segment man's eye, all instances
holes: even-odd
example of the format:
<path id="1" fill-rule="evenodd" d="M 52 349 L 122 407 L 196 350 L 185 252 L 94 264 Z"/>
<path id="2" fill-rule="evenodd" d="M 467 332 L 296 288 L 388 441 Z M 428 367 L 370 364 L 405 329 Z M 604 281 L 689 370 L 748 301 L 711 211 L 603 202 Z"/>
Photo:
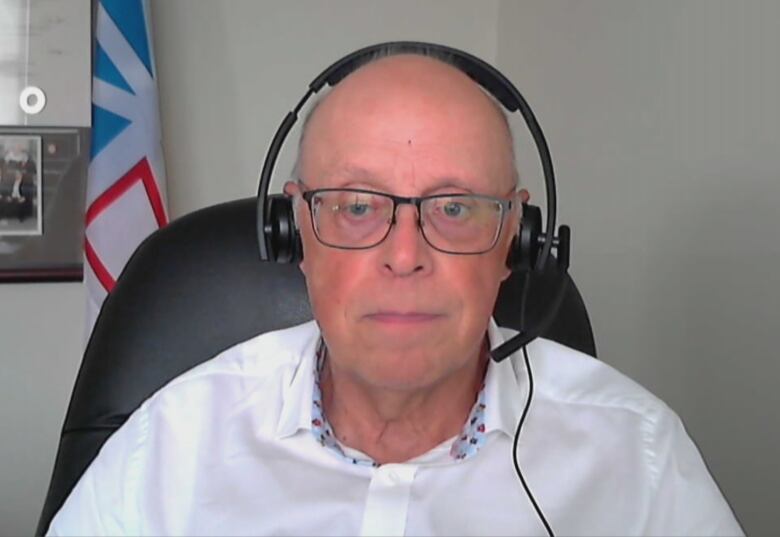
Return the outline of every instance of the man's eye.
<path id="1" fill-rule="evenodd" d="M 442 211 L 444 215 L 450 218 L 463 218 L 467 217 L 469 212 L 469 208 L 465 204 L 458 202 L 450 201 L 442 206 Z"/>
<path id="2" fill-rule="evenodd" d="M 367 214 L 370 210 L 369 205 L 364 203 L 354 203 L 346 206 L 345 208 L 348 213 L 352 216 L 363 216 Z"/>
<path id="3" fill-rule="evenodd" d="M 364 217 L 370 215 L 374 208 L 368 203 L 354 202 L 352 203 L 334 204 L 331 210 L 335 213 L 354 218 Z"/>

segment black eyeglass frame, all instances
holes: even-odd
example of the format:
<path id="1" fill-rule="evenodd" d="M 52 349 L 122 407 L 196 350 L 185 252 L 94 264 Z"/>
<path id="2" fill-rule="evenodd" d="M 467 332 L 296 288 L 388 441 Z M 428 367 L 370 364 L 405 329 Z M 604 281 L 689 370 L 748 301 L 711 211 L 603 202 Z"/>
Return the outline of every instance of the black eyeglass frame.
<path id="1" fill-rule="evenodd" d="M 479 255 L 490 251 L 496 246 L 503 230 L 504 223 L 506 216 L 510 214 L 514 206 L 513 200 L 479 194 L 460 193 L 442 194 L 436 194 L 427 196 L 411 197 L 398 196 L 393 194 L 365 189 L 345 188 L 320 188 L 322 189 L 302 190 L 301 195 L 309 209 L 310 219 L 314 235 L 320 243 L 331 248 L 347 250 L 364 250 L 374 248 L 383 242 L 389 235 L 396 222 L 396 217 L 398 206 L 406 204 L 413 205 L 417 211 L 417 226 L 426 243 L 435 250 L 452 255 Z M 311 201 L 316 195 L 328 192 L 346 192 L 375 195 L 390 199 L 393 203 L 392 218 L 385 233 L 379 240 L 368 246 L 344 246 L 332 244 L 322 239 L 315 225 L 315 215 Z M 477 198 L 495 202 L 501 209 L 498 228 L 490 246 L 482 250 L 471 252 L 461 252 L 448 250 L 435 246 L 427 236 L 425 232 L 421 207 L 423 202 L 441 198 L 459 198 Z M 306 186 L 299 182 L 301 186 Z"/>

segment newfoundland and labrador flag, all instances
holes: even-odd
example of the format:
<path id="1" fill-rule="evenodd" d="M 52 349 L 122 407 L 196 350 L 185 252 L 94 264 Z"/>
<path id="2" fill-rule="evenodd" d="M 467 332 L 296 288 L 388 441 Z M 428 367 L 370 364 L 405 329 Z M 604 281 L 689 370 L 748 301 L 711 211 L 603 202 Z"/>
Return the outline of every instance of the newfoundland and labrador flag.
<path id="1" fill-rule="evenodd" d="M 161 141 L 157 87 L 148 20 L 149 14 L 148 0 L 99 0 L 97 4 L 92 89 L 92 144 L 86 195 L 85 246 L 84 278 L 87 298 L 86 335 L 90 334 L 104 299 L 113 288 L 125 264 L 133 252 L 146 236 L 167 223 L 164 162 Z"/>

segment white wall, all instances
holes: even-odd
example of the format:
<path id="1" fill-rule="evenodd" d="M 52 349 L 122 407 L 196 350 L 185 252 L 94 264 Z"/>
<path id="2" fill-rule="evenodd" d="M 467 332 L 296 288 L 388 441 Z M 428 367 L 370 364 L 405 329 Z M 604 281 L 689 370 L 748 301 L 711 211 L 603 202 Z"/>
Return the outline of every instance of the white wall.
<path id="1" fill-rule="evenodd" d="M 73 283 L 52 284 L 11 284 L 0 286 L 0 439 L 0 536 L 31 535 L 34 531 L 47 488 L 67 404 L 81 358 L 80 351 L 82 343 L 84 302 L 81 284 Z"/>
<path id="2" fill-rule="evenodd" d="M 646 385 L 679 412 L 749 534 L 775 534 L 780 470 L 775 462 L 780 447 L 777 333 L 780 301 L 780 244 L 777 206 L 780 199 L 780 61 L 780 3 L 703 0 L 680 2 L 572 1 L 550 0 L 543 2 L 500 2 L 498 64 L 519 86 L 536 111 L 550 144 L 558 173 L 561 221 L 573 226 L 572 272 L 591 311 L 600 357 Z"/>

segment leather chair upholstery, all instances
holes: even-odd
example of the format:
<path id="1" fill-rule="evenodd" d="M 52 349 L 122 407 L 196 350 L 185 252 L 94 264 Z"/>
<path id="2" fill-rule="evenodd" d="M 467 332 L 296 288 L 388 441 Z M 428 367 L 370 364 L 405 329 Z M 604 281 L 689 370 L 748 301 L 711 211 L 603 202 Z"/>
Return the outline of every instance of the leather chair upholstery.
<path id="1" fill-rule="evenodd" d="M 146 398 L 177 376 L 235 344 L 265 332 L 290 326 L 312 319 L 303 278 L 297 266 L 261 262 L 257 251 L 255 198 L 247 198 L 202 209 L 178 219 L 149 237 L 135 252 L 103 306 L 85 352 L 64 423 L 54 470 L 36 533 L 42 535 L 86 468 L 97 454 L 104 442 Z M 569 278 L 563 303 L 554 322 L 543 336 L 595 356 L 595 342 L 586 310 L 575 284 Z M 525 275 L 515 273 L 503 284 L 495 312 L 499 325 L 519 328 L 519 299 Z M 556 283 L 555 277 L 544 275 L 533 278 L 529 293 L 526 321 L 533 324 L 542 314 Z"/>

